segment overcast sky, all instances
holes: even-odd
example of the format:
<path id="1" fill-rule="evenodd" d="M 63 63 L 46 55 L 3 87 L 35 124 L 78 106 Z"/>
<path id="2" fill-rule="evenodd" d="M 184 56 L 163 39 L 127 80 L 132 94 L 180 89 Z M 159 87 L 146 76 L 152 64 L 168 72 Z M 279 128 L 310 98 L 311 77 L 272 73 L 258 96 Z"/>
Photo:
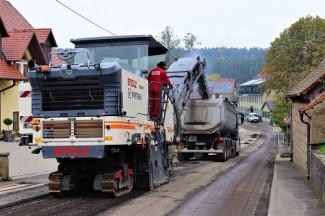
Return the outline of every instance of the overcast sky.
<path id="1" fill-rule="evenodd" d="M 201 43 L 200 47 L 218 47 L 222 46 L 229 47 L 257 47 L 268 48 L 271 42 L 285 29 L 302 17 L 309 15 L 325 18 L 325 0 L 319 0 L 165 0 L 161 1 L 149 0 L 119 0 L 115 1 L 105 0 L 60 0 L 60 1 L 104 28 L 118 35 L 151 34 L 156 36 L 167 26 L 173 27 L 176 34 L 183 37 L 187 31 L 193 33 Z M 9 0 L 16 9 L 36 28 L 52 28 L 54 34 L 59 47 L 74 47 L 69 39 L 97 36 L 106 36 L 110 34 L 88 22 L 67 9 L 55 0 Z"/>

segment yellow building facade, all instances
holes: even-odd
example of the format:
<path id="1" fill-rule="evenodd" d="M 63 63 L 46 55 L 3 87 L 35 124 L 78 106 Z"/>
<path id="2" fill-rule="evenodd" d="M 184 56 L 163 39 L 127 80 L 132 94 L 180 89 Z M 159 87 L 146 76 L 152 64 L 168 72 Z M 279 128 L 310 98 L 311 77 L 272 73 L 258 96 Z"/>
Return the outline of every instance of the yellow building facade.
<path id="1" fill-rule="evenodd" d="M 265 102 L 274 100 L 273 97 L 274 93 L 267 95 L 264 91 L 262 84 L 266 81 L 266 77 L 257 77 L 257 78 L 249 81 L 240 85 L 239 88 L 239 101 L 238 105 L 239 111 L 245 114 L 246 115 L 249 113 L 257 113 L 258 115 L 262 121 L 270 123 L 270 113 L 269 106 L 265 106 Z"/>
<path id="2" fill-rule="evenodd" d="M 1 92 L 0 95 L 1 111 L 0 109 L 1 127 L 1 131 L 4 130 L 8 130 L 8 126 L 3 123 L 4 118 L 9 118 L 13 120 L 13 124 L 9 126 L 9 130 L 13 130 L 19 132 L 19 83 L 23 81 L 17 81 L 16 79 L 14 87 L 10 88 L 8 87 L 13 86 L 13 80 L 1 80 L 0 83 L 0 90 L 8 88 L 8 89 Z M 27 49 L 23 58 L 19 61 L 14 63 L 13 65 L 21 74 L 26 76 L 28 68 L 27 65 L 28 60 L 32 59 L 31 55 L 28 49 Z"/>

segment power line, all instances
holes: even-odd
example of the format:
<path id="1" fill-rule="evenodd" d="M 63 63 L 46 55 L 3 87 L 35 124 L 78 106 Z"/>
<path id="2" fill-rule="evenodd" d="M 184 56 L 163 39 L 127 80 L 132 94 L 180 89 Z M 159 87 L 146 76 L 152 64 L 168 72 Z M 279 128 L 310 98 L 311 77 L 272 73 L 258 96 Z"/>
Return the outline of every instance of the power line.
<path id="1" fill-rule="evenodd" d="M 60 4 L 68 9 L 79 16 L 91 23 L 105 31 L 115 36 L 117 35 L 108 30 L 100 26 L 87 18 L 75 11 L 64 4 L 58 0 L 56 0 L 59 4 L 60 2 Z"/>

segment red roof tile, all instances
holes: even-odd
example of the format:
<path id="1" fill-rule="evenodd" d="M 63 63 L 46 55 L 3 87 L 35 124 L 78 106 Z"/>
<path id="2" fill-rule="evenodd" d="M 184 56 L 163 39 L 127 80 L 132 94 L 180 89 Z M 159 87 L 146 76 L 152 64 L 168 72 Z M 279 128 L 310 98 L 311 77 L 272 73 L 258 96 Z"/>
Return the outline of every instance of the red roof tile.
<path id="1" fill-rule="evenodd" d="M 42 44 L 46 43 L 47 39 L 49 39 L 51 43 L 52 47 L 57 47 L 57 43 L 56 42 L 53 34 L 51 29 L 49 28 L 42 28 L 38 29 L 21 29 L 20 31 L 30 32 L 34 32 L 35 33 L 38 40 L 40 44 Z"/>
<path id="2" fill-rule="evenodd" d="M 49 36 L 51 32 L 51 29 L 32 29 L 36 35 L 38 39 L 41 44 L 44 43 L 45 43 Z"/>
<path id="3" fill-rule="evenodd" d="M 1 0 L 0 1 L 0 16 L 2 17 L 4 25 L 9 32 L 19 29 L 30 29 L 34 27 L 13 7 L 9 1 Z"/>
<path id="4" fill-rule="evenodd" d="M 2 60 L 0 60 L 0 79 L 17 80 L 27 80 L 27 78 L 22 75 L 16 68 L 8 64 L 7 63 L 6 61 Z"/>
<path id="5" fill-rule="evenodd" d="M 219 78 L 214 81 L 216 82 L 229 82 L 233 83 L 233 86 L 235 89 L 236 85 L 236 79 L 227 79 Z"/>
<path id="6" fill-rule="evenodd" d="M 22 31 L 9 32 L 10 37 L 6 38 L 3 38 L 3 52 L 8 62 L 9 61 L 20 61 L 23 57 L 27 48 L 29 48 L 30 51 L 33 57 L 38 64 L 47 64 L 44 54 L 36 37 L 34 32 L 21 30 Z"/>
<path id="7" fill-rule="evenodd" d="M 323 93 L 319 98 L 315 100 L 316 101 L 300 109 L 301 112 L 302 110 L 302 112 L 315 108 L 313 107 L 320 103 L 322 103 L 325 99 L 325 93 Z"/>
<path id="8" fill-rule="evenodd" d="M 6 38 L 3 38 L 3 52 L 5 55 L 7 60 L 10 61 L 18 61 L 22 59 L 25 53 L 25 52 L 29 45 L 34 34 L 33 32 L 10 32 L 10 37 Z"/>

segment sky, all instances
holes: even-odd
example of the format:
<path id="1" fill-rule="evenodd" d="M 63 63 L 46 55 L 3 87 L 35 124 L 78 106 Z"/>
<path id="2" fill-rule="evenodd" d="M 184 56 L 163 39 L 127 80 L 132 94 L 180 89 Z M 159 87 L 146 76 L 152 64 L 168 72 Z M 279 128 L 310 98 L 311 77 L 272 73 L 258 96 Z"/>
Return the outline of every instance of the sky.
<path id="1" fill-rule="evenodd" d="M 207 47 L 211 48 L 224 47 L 250 48 L 254 47 L 267 48 L 283 31 L 302 17 L 309 15 L 325 18 L 325 0 L 319 0 L 165 0 L 161 1 L 149 0 L 120 0 L 116 1 L 106 0 L 58 0 L 102 27 L 117 35 L 145 35 L 149 34 L 156 36 L 164 30 L 166 26 L 171 26 L 174 30 L 175 35 L 181 38 L 188 32 L 197 36 L 197 40 L 202 43 L 196 48 Z M 111 34 L 92 24 L 70 11 L 55 0 L 8 0 L 27 20 L 35 28 L 52 28 L 55 37 L 59 47 L 64 48 L 72 48 L 73 46 L 69 39 L 89 37 L 110 36 Z"/>

